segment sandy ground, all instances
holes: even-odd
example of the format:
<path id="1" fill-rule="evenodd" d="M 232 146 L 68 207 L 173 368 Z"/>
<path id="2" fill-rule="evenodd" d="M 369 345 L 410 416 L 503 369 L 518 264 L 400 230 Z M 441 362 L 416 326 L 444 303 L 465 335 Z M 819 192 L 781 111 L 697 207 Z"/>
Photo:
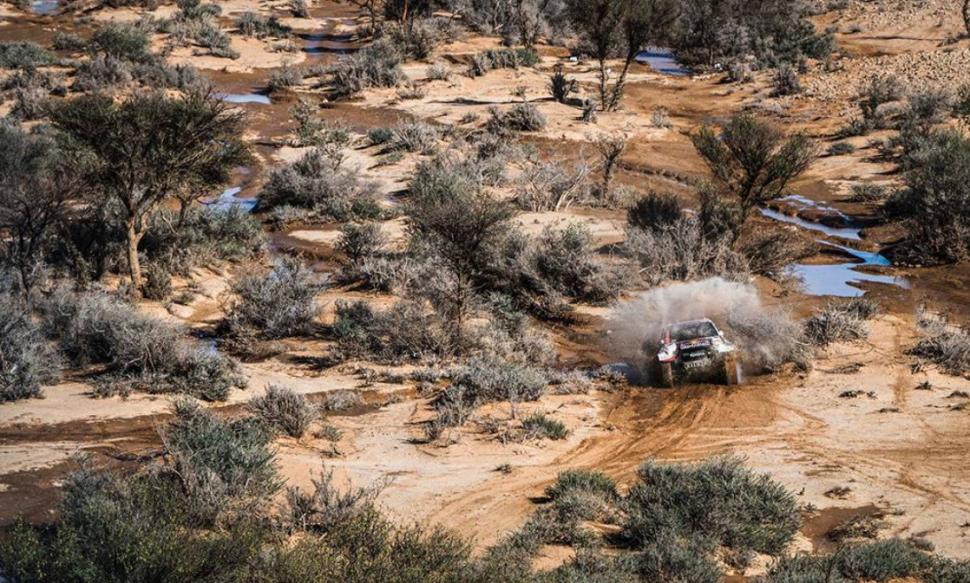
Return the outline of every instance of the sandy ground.
<path id="1" fill-rule="evenodd" d="M 234 392 L 223 411 L 235 415 L 244 401 L 276 382 L 312 397 L 343 388 L 364 391 L 368 407 L 322 420 L 344 431 L 336 445 L 314 435 L 279 441 L 280 468 L 291 484 L 306 488 L 324 464 L 357 485 L 387 481 L 380 503 L 403 522 L 423 520 L 448 526 L 474 538 L 479 550 L 518 527 L 535 508 L 532 500 L 563 468 L 598 468 L 629 484 L 638 465 L 647 458 L 689 461 L 723 453 L 744 454 L 755 469 L 771 473 L 811 508 L 797 548 L 826 548 L 825 533 L 841 520 L 862 513 L 883 515 L 883 535 L 925 536 L 945 555 L 970 558 L 970 467 L 965 463 L 970 415 L 953 391 L 970 391 L 970 380 L 911 370 L 905 351 L 916 339 L 912 307 L 924 298 L 950 312 L 966 313 L 967 266 L 907 271 L 913 289 L 868 288 L 886 306 L 865 342 L 832 346 L 809 373 L 752 378 L 742 387 L 690 386 L 667 390 L 634 387 L 612 392 L 546 397 L 518 412 L 545 411 L 565 423 L 571 434 L 563 441 L 504 443 L 470 425 L 449 448 L 422 443 L 422 423 L 432 415 L 427 401 L 408 385 L 369 383 L 350 366 L 320 372 L 312 363 L 326 352 L 325 342 L 291 339 L 283 356 L 243 367 L 250 388 Z M 358 134 L 409 116 L 450 124 L 474 113 L 483 124 L 491 107 L 507 108 L 521 98 L 511 94 L 518 85 L 548 119 L 547 129 L 524 138 L 550 157 L 571 161 L 593 154 L 582 145 L 601 134 L 624 134 L 630 142 L 620 163 L 619 183 L 677 193 L 690 200 L 689 182 L 705 174 L 687 135 L 700 124 L 747 108 L 827 142 L 856 110 L 851 100 L 866 74 L 896 70 L 912 85 L 937 82 L 957 85 L 967 73 L 967 43 L 943 43 L 960 32 L 946 0 L 902 1 L 889 18 L 876 3 L 850 0 L 844 11 L 819 17 L 822 24 L 837 24 L 844 54 L 832 72 L 815 63 L 804 80 L 808 93 L 794 98 L 771 98 L 767 76 L 745 85 L 724 84 L 718 77 L 672 78 L 638 65 L 632 72 L 624 108 L 601 116 L 595 127 L 578 121 L 579 109 L 548 100 L 546 86 L 557 49 L 548 49 L 539 70 L 495 71 L 471 80 L 453 58 L 451 81 L 426 81 L 427 63 L 408 63 L 407 72 L 427 94 L 419 99 L 402 99 L 395 90 L 370 91 L 357 101 L 321 110 L 321 116 L 347 123 Z M 73 454 L 80 451 L 108 461 L 158 448 L 158 430 L 172 401 L 170 397 L 135 394 L 128 398 L 93 399 L 81 377 L 46 389 L 46 398 L 0 405 L 0 524 L 22 513 L 35 520 L 48 519 Z M 853 154 L 820 158 L 797 187 L 807 196 L 864 219 L 872 209 L 843 201 L 850 185 L 861 181 L 894 182 L 891 169 L 866 147 L 867 138 L 850 140 L 859 148 Z M 307 53 L 272 53 L 267 42 L 233 37 L 233 46 L 243 54 L 238 61 L 191 55 L 191 49 L 176 50 L 175 58 L 210 70 L 221 87 L 247 91 L 265 81 L 266 70 Z M 246 106 L 262 164 L 249 187 L 256 191 L 267 169 L 299 158 L 307 149 L 288 147 L 294 95 L 274 96 L 272 106 Z M 145 303 L 146 312 L 205 330 L 219 320 L 229 273 L 203 270 L 193 275 L 202 290 L 187 306 Z M 601 245 L 623 239 L 623 212 L 572 208 L 562 213 L 523 213 L 515 219 L 531 235 L 578 221 L 586 225 Z M 379 151 L 360 142 L 346 150 L 346 161 L 392 205 L 420 157 L 412 155 L 390 165 L 378 164 Z M 296 227 L 273 237 L 274 250 L 301 253 L 330 269 L 339 230 L 333 225 Z M 565 358 L 605 362 L 596 343 L 609 308 L 580 307 L 582 329 L 554 331 Z M 336 43 L 354 29 L 350 9 L 317 3 L 310 18 L 285 20 L 302 34 L 327 29 Z M 497 45 L 494 38 L 472 38 L 439 48 L 437 58 L 466 55 Z M 772 302 L 786 304 L 803 314 L 822 300 L 764 286 Z M 226 16 L 253 9 L 285 16 L 284 4 L 233 0 L 221 4 Z M 328 311 L 337 299 L 358 298 L 385 305 L 391 297 L 332 289 L 320 296 Z M 566 64 L 567 70 L 589 95 L 594 75 L 589 63 Z M 394 243 L 404 240 L 403 222 L 399 219 L 381 225 Z M 122 9 L 94 13 L 97 19 L 132 19 L 138 14 Z M 671 127 L 656 127 L 651 115 L 659 105 L 667 110 Z M 478 417 L 508 418 L 507 405 L 480 410 Z M 22 39 L 25 27 L 7 23 L 0 31 Z M 563 559 L 562 549 L 547 549 L 550 565 Z M 495 471 L 503 463 L 512 466 L 510 474 Z M 839 397 L 848 391 L 862 391 L 855 398 Z"/>

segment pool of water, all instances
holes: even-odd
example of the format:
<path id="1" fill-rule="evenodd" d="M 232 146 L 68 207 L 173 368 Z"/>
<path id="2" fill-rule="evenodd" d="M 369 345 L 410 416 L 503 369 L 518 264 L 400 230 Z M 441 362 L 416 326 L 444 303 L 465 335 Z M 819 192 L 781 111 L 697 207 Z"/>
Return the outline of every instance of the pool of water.
<path id="1" fill-rule="evenodd" d="M 60 2 L 59 0 L 33 0 L 30 4 L 31 11 L 39 15 L 46 15 L 54 13 L 58 10 Z"/>
<path id="2" fill-rule="evenodd" d="M 232 187 L 224 191 L 216 198 L 204 202 L 205 205 L 219 211 L 225 211 L 236 206 L 246 212 L 252 212 L 258 204 L 258 199 L 252 198 L 237 197 L 236 195 L 241 191 L 241 187 Z"/>
<path id="3" fill-rule="evenodd" d="M 218 98 L 226 102 L 238 104 L 254 104 L 269 105 L 272 103 L 269 96 L 257 93 L 249 93 L 245 94 L 219 94 Z"/>
<path id="4" fill-rule="evenodd" d="M 861 240 L 860 232 L 862 228 L 857 226 L 839 227 L 832 227 L 816 222 L 806 220 L 796 216 L 792 216 L 767 208 L 761 208 L 760 211 L 763 216 L 782 222 L 792 224 L 805 229 L 820 232 L 829 236 L 850 240 Z"/>
<path id="5" fill-rule="evenodd" d="M 821 296 L 860 297 L 866 292 L 857 285 L 864 282 L 880 283 L 908 288 L 910 283 L 904 278 L 896 276 L 870 273 L 858 270 L 859 267 L 870 266 L 888 267 L 892 265 L 891 261 L 880 253 L 863 251 L 819 239 L 820 244 L 838 249 L 854 257 L 855 261 L 826 265 L 804 264 L 791 264 L 788 268 L 791 273 L 802 281 L 804 292 L 810 295 Z M 861 228 L 853 227 L 836 228 L 788 215 L 769 209 L 760 209 L 764 216 L 809 230 L 848 240 L 861 240 L 860 233 Z M 817 208 L 824 208 L 824 204 L 799 197 L 789 201 Z"/>
<path id="6" fill-rule="evenodd" d="M 805 293 L 818 296 L 858 297 L 864 295 L 865 291 L 856 286 L 863 282 L 874 282 L 908 288 L 910 283 L 903 277 L 870 273 L 857 270 L 863 266 L 891 266 L 889 259 L 878 253 L 861 251 L 848 247 L 820 241 L 820 243 L 837 248 L 855 257 L 859 261 L 827 265 L 792 264 L 788 269 L 803 281 Z"/>
<path id="7" fill-rule="evenodd" d="M 673 53 L 670 49 L 657 47 L 651 47 L 646 50 L 640 52 L 636 57 L 636 62 L 647 64 L 656 71 L 660 73 L 677 76 L 686 76 L 690 74 L 689 70 L 678 62 Z"/>

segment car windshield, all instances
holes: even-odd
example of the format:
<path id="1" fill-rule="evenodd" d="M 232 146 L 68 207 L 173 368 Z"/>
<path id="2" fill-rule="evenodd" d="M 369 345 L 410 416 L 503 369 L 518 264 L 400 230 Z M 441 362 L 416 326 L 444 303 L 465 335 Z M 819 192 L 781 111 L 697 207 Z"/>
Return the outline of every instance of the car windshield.
<path id="1" fill-rule="evenodd" d="M 701 321 L 699 322 L 691 322 L 679 324 L 672 327 L 670 332 L 672 341 L 684 341 L 704 337 L 711 337 L 717 335 L 717 331 L 714 325 L 708 321 Z"/>

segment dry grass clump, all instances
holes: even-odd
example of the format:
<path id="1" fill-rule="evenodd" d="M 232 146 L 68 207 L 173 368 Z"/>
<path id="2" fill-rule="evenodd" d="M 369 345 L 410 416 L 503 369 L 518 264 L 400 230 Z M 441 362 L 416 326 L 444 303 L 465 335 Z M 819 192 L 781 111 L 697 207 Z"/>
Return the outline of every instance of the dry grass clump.
<path id="1" fill-rule="evenodd" d="M 824 347 L 835 342 L 839 342 L 863 340 L 867 337 L 869 332 L 867 323 L 879 310 L 878 304 L 871 300 L 863 298 L 854 298 L 850 300 L 830 302 L 819 312 L 808 319 L 805 323 L 805 334 L 808 340 L 815 346 Z"/>
<path id="2" fill-rule="evenodd" d="M 939 366 L 944 372 L 954 375 L 963 375 L 970 371 L 970 332 L 963 328 L 951 325 L 946 317 L 940 316 L 921 310 L 918 319 L 918 325 L 924 337 L 920 339 L 916 345 L 909 350 L 909 354 L 925 359 Z"/>
<path id="3" fill-rule="evenodd" d="M 252 414 L 272 428 L 277 432 L 281 432 L 296 438 L 301 438 L 317 415 L 316 410 L 307 402 L 305 397 L 289 388 L 276 385 L 268 385 L 264 394 L 253 398 L 247 404 L 247 408 Z"/>

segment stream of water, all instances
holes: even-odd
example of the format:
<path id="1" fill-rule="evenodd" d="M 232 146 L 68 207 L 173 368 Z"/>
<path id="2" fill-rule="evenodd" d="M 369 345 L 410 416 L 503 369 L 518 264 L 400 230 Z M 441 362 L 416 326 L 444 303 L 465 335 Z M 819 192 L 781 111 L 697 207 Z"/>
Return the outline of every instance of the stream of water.
<path id="1" fill-rule="evenodd" d="M 821 244 L 836 248 L 854 257 L 857 261 L 833 264 L 793 264 L 788 267 L 791 272 L 803 281 L 805 294 L 820 296 L 860 297 L 866 292 L 857 285 L 863 282 L 874 282 L 908 288 L 910 283 L 903 277 L 870 273 L 858 270 L 859 267 L 872 266 L 887 267 L 892 265 L 891 261 L 880 253 L 863 251 L 822 240 L 817 240 Z M 768 209 L 760 209 L 763 216 L 827 235 L 848 240 L 861 240 L 861 227 L 852 226 L 842 227 L 832 227 Z M 792 200 L 805 206 L 826 209 L 824 205 L 800 197 Z M 844 217 L 839 211 L 835 211 Z"/>

